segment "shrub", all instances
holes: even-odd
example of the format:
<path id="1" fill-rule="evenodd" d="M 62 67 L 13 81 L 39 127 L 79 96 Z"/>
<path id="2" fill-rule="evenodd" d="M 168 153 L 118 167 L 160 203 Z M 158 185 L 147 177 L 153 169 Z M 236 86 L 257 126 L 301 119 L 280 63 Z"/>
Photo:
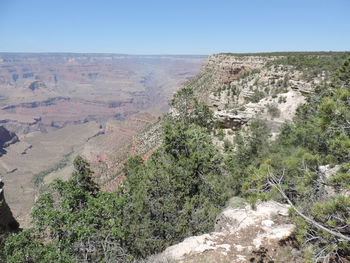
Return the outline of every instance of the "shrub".
<path id="1" fill-rule="evenodd" d="M 267 104 L 266 107 L 267 107 L 267 111 L 270 116 L 274 118 L 277 117 L 279 117 L 281 112 L 280 111 L 277 105 L 275 104 Z"/>
<path id="2" fill-rule="evenodd" d="M 286 103 L 287 99 L 285 96 L 280 96 L 278 100 L 278 102 L 279 104 L 284 103 Z"/>

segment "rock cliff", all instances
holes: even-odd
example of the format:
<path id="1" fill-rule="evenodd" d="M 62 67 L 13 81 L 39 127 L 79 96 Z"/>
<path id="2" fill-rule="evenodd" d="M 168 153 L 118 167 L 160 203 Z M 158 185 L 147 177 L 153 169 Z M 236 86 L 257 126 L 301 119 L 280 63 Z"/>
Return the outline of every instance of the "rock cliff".
<path id="1" fill-rule="evenodd" d="M 199 99 L 207 103 L 214 112 L 222 128 L 235 130 L 239 129 L 246 124 L 252 119 L 266 119 L 276 133 L 281 124 L 292 119 L 298 106 L 305 102 L 305 95 L 310 94 L 315 86 L 323 81 L 325 77 L 321 74 L 306 78 L 304 72 L 291 65 L 284 63 L 283 56 L 258 56 L 252 55 L 242 56 L 238 56 L 226 54 L 217 54 L 208 57 L 202 66 L 199 74 L 184 85 L 194 89 Z"/>
<path id="2" fill-rule="evenodd" d="M 10 145 L 14 143 L 18 142 L 19 139 L 18 138 L 15 133 L 8 131 L 5 127 L 1 126 L 0 127 L 0 156 L 7 152 L 3 149 Z"/>
<path id="3" fill-rule="evenodd" d="M 4 194 L 4 184 L 0 178 L 0 233 L 5 232 L 10 232 L 15 231 L 19 228 L 19 224 L 13 216 L 11 210 L 6 202 Z"/>

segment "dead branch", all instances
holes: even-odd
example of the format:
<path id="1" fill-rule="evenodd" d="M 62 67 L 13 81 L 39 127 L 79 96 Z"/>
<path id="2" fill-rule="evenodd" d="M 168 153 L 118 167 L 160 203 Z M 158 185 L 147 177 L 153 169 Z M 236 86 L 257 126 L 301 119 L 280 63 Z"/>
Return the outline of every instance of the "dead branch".
<path id="1" fill-rule="evenodd" d="M 283 190 L 280 185 L 281 181 L 282 178 L 277 179 L 274 175 L 270 174 L 270 180 L 268 180 L 268 181 L 271 186 L 276 188 L 282 196 L 288 203 L 299 216 L 300 216 L 307 222 L 313 226 L 326 232 L 342 240 L 344 240 L 350 242 L 350 237 L 344 235 L 338 232 L 336 232 L 320 224 L 314 220 L 310 218 L 305 215 L 300 211 L 294 205 L 288 197 Z"/>

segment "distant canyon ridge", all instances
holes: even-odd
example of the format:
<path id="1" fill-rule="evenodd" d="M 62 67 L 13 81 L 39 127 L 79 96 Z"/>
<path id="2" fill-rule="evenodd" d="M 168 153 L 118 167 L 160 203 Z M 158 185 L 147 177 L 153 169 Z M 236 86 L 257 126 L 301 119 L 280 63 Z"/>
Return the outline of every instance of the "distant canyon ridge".
<path id="1" fill-rule="evenodd" d="M 6 183 L 6 198 L 16 218 L 25 226 L 29 221 L 30 209 L 38 192 L 44 190 L 46 184 L 57 178 L 68 178 L 72 170 L 71 161 L 78 154 L 82 154 L 94 162 L 99 162 L 115 151 L 127 146 L 140 129 L 155 121 L 157 117 L 168 110 L 168 100 L 182 84 L 197 74 L 205 56 L 133 56 L 113 54 L 83 54 L 61 53 L 34 54 L 18 53 L 0 53 L 0 175 Z"/>

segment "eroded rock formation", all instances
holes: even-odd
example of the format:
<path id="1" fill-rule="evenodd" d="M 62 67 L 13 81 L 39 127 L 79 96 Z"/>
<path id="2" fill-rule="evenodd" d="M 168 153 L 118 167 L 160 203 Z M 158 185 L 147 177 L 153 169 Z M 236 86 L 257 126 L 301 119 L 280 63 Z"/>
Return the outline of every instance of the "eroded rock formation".
<path id="1" fill-rule="evenodd" d="M 279 64 L 279 57 L 273 56 L 237 56 L 225 54 L 217 54 L 209 56 L 202 66 L 199 74 L 184 85 L 193 88 L 197 97 L 208 105 L 214 112 L 221 128 L 234 130 L 241 129 L 245 124 L 249 125 L 249 121 L 253 119 L 264 119 L 268 121 L 273 130 L 277 130 L 284 121 L 291 121 L 299 104 L 305 103 L 305 95 L 312 93 L 316 84 L 323 80 L 322 74 L 308 78 L 304 77 L 301 71 L 289 65 Z"/>

